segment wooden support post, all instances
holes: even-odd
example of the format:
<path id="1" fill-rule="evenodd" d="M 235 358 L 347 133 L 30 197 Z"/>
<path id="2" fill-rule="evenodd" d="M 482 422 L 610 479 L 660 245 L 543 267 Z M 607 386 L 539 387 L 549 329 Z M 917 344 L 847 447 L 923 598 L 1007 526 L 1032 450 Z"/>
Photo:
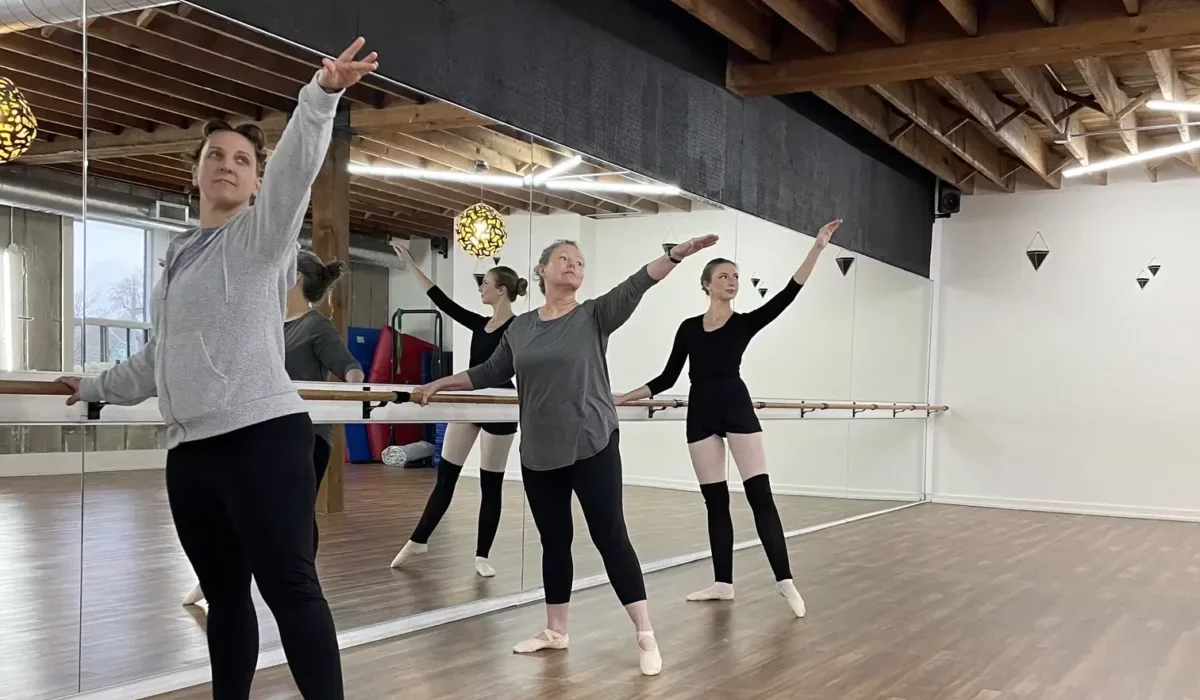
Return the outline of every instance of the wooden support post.
<path id="1" fill-rule="evenodd" d="M 348 169 L 350 146 L 349 113 L 343 102 L 335 119 L 334 134 L 322 168 L 312 189 L 313 251 L 324 261 L 338 260 L 349 262 L 349 191 L 350 179 Z M 317 497 L 316 512 L 324 514 L 344 512 L 345 506 L 345 435 L 342 426 L 336 426 L 328 468 Z M 349 318 L 350 284 L 344 278 L 333 289 L 322 311 L 329 316 L 345 342 Z"/>

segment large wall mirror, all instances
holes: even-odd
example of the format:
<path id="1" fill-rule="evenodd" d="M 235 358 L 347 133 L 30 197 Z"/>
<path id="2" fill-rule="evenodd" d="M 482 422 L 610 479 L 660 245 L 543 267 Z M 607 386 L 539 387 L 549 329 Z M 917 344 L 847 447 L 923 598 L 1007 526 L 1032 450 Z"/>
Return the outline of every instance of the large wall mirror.
<path id="1" fill-rule="evenodd" d="M 608 346 L 608 372 L 614 393 L 631 391 L 663 372 L 679 322 L 704 313 L 710 302 L 699 282 L 705 263 L 720 256 L 736 263 L 741 287 L 733 309 L 750 313 L 782 290 L 813 244 L 817 230 L 794 231 L 730 209 L 378 76 L 347 92 L 299 240 L 304 249 L 347 263 L 343 275 L 314 309 L 332 319 L 369 384 L 415 384 L 471 366 L 473 340 L 502 329 L 498 318 L 535 311 L 544 301 L 534 273 L 541 253 L 556 240 L 574 240 L 586 265 L 580 300 L 601 295 L 663 252 L 665 246 L 712 232 L 721 239 L 650 290 Z M 4 378 L 52 379 L 62 374 L 95 373 L 128 361 L 149 342 L 153 299 L 171 240 L 197 226 L 200 196 L 192 174 L 206 121 L 258 122 L 270 153 L 318 64 L 318 54 L 192 6 L 181 4 L 76 18 L 11 32 L 0 43 L 0 76 L 13 81 L 38 124 L 36 142 L 0 169 L 0 370 Z M 207 663 L 207 605 L 179 541 L 165 487 L 166 436 L 154 419 L 126 425 L 25 420 L 5 413 L 0 438 L 0 697 L 50 699 L 197 669 Z M 326 433 L 333 456 L 318 503 L 318 571 L 339 632 L 357 640 L 382 638 L 430 619 L 429 614 L 542 586 L 540 539 L 521 488 L 520 431 L 458 423 L 332 426 Z M 754 339 L 742 363 L 742 377 L 756 401 L 926 401 L 930 314 L 930 281 L 841 248 L 836 236 L 796 300 Z M 923 414 L 826 414 L 817 410 L 800 419 L 762 421 L 770 481 L 785 530 L 795 532 L 923 499 L 925 430 Z M 707 551 L 706 512 L 678 408 L 661 411 L 622 409 L 623 498 L 627 526 L 642 565 L 660 567 Z M 758 537 L 736 460 L 728 454 L 725 463 L 737 543 Z M 573 517 L 575 578 L 590 581 L 604 569 L 577 504 Z M 279 633 L 264 599 L 252 588 L 265 660 L 280 661 Z M 687 399 L 687 367 L 660 399 Z"/>

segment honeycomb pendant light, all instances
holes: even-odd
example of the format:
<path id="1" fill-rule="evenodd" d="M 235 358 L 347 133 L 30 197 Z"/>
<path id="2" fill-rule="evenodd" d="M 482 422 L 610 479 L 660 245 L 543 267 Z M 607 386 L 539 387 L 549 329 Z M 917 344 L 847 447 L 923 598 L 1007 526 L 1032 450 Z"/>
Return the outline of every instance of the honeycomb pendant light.
<path id="1" fill-rule="evenodd" d="M 496 255 L 501 250 L 507 239 L 506 224 L 501 214 L 494 208 L 482 202 L 470 206 L 460 213 L 454 224 L 455 238 L 460 247 L 469 255 L 475 258 L 484 258 Z"/>
<path id="2" fill-rule="evenodd" d="M 33 144 L 37 136 L 37 122 L 30 106 L 14 83 L 7 78 L 0 77 L 0 163 L 8 163 L 16 160 Z"/>

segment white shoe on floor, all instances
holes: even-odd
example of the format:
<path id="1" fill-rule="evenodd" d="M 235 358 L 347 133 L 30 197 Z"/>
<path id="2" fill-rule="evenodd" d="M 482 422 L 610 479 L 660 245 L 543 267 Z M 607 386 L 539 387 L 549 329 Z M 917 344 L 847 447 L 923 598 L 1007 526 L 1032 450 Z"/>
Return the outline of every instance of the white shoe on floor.
<path id="1" fill-rule="evenodd" d="M 687 596 L 687 600 L 692 602 L 713 601 L 728 601 L 734 599 L 734 589 L 732 584 L 717 582 L 708 588 L 692 593 Z"/>
<path id="2" fill-rule="evenodd" d="M 496 570 L 489 562 L 487 558 L 480 557 L 476 557 L 475 564 L 476 570 L 479 576 L 486 578 L 490 578 L 496 576 Z"/>
<path id="3" fill-rule="evenodd" d="M 428 552 L 428 545 L 416 543 L 409 540 L 396 556 L 391 564 L 391 568 L 398 568 L 411 558 L 418 555 Z"/>
<path id="4" fill-rule="evenodd" d="M 637 632 L 639 656 L 639 662 L 641 673 L 646 676 L 654 676 L 660 674 L 662 667 L 662 658 L 653 632 Z M 645 649 L 644 646 L 650 646 L 650 649 Z"/>
<path id="5" fill-rule="evenodd" d="M 204 594 L 200 585 L 198 583 L 194 588 L 184 599 L 182 604 L 185 606 L 189 606 L 196 605 L 205 600 Z"/>
<path id="6" fill-rule="evenodd" d="M 805 617 L 806 611 L 806 606 L 804 601 L 791 579 L 781 581 L 777 582 L 777 590 L 787 601 L 797 618 L 801 618 Z"/>
<path id="7" fill-rule="evenodd" d="M 547 629 L 529 639 L 519 643 L 513 649 L 514 653 L 521 654 L 533 653 L 543 650 L 564 650 L 568 648 L 569 640 L 569 634 L 561 634 Z"/>

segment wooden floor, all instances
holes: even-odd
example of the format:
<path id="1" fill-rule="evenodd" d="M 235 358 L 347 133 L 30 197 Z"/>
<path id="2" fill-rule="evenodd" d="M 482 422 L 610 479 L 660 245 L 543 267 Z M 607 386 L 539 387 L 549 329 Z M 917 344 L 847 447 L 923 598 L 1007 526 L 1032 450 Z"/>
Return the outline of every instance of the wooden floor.
<path id="1" fill-rule="evenodd" d="M 0 698 L 52 698 L 201 664 L 207 661 L 202 610 L 179 605 L 195 580 L 177 543 L 166 504 L 161 471 L 88 473 L 82 499 L 79 477 L 0 478 Z M 431 541 L 431 552 L 401 571 L 388 566 L 418 520 L 432 483 L 432 471 L 357 467 L 348 472 L 348 513 L 321 517 L 320 575 L 339 629 L 346 630 L 540 585 L 540 547 L 518 483 L 506 484 L 504 514 L 491 558 L 499 574 L 488 580 L 474 575 L 474 556 L 479 482 L 464 478 L 454 503 Z M 627 486 L 625 497 L 627 522 L 642 562 L 707 549 L 703 501 L 698 493 Z M 789 530 L 895 505 L 890 503 L 785 496 L 778 499 L 782 519 Z M 589 541 L 581 514 L 576 519 L 576 576 L 600 572 L 600 560 Z M 732 510 L 739 539 L 755 538 L 752 516 L 742 497 L 735 495 Z M 277 629 L 261 600 L 257 600 L 264 647 L 277 643 Z"/>
<path id="2" fill-rule="evenodd" d="M 531 606 L 436 628 L 417 635 L 350 650 L 343 654 L 348 699 L 520 698 L 526 700 L 692 699 L 921 700 L 1196 700 L 1200 692 L 1200 525 L 924 505 L 790 540 L 792 562 L 810 614 L 795 620 L 775 592 L 761 549 L 738 553 L 737 601 L 717 604 L 685 603 L 683 596 L 709 579 L 705 564 L 693 564 L 649 576 L 649 596 L 666 667 L 659 678 L 638 675 L 631 628 L 607 586 L 577 595 L 571 611 L 571 650 L 534 657 L 513 656 L 511 645 L 543 627 L 541 606 Z M 298 699 L 286 667 L 259 672 L 253 697 L 257 700 Z M 160 700 L 201 700 L 209 690 L 202 688 L 162 696 Z"/>

